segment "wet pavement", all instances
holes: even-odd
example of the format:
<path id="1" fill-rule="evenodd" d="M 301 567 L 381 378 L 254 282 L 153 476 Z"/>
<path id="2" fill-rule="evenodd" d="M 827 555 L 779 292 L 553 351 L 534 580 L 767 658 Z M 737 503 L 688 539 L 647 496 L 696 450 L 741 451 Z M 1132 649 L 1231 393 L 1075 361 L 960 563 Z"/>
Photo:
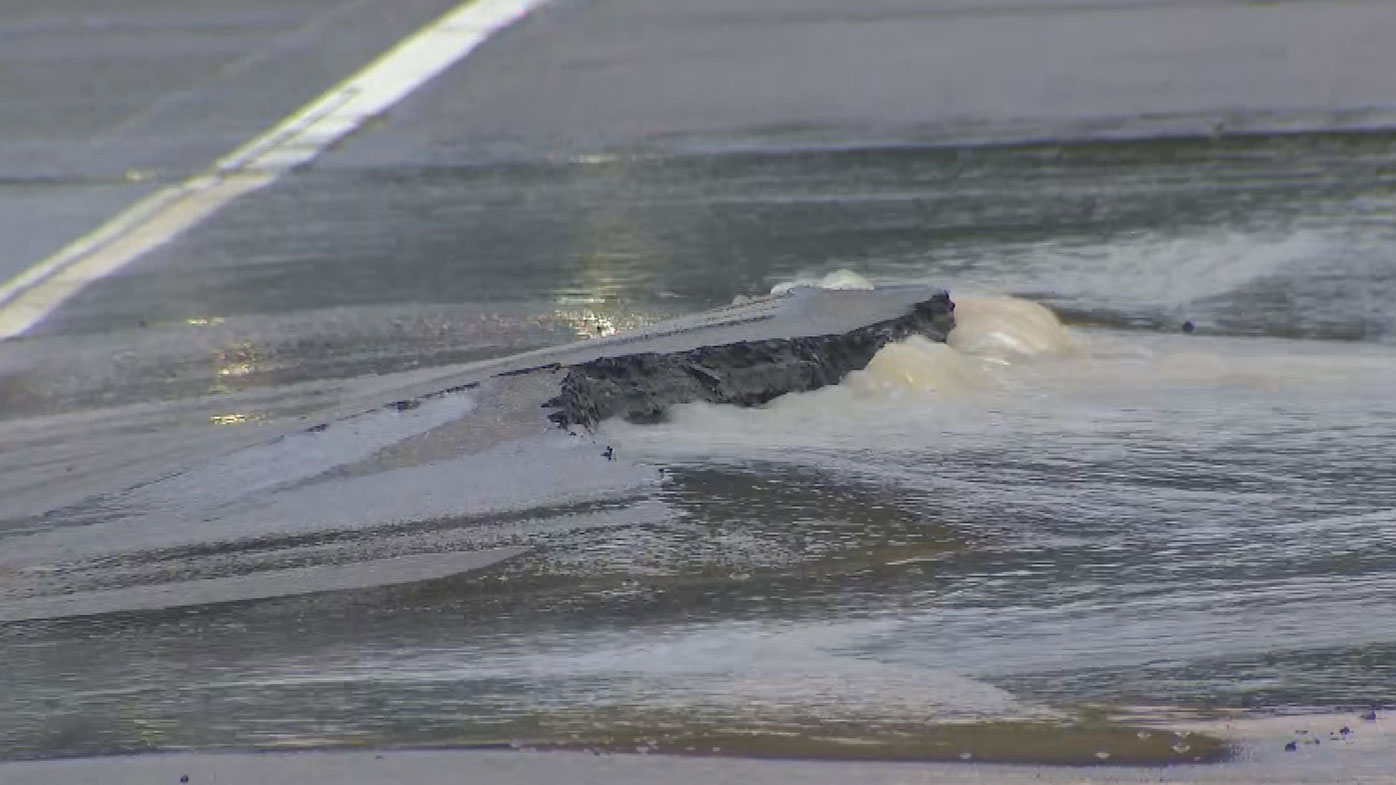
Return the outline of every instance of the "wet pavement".
<path id="1" fill-rule="evenodd" d="M 453 5 L 445 0 L 413 0 L 389 5 L 358 0 L 256 0 L 236 4 L 158 0 L 103 2 L 17 0 L 0 9 L 0 234 L 8 239 L 0 253 L 0 279 L 7 279 L 94 228 L 161 183 L 183 180 L 304 104 L 398 40 Z"/>
<path id="2" fill-rule="evenodd" d="M 847 762 L 725 759 L 718 757 L 503 751 L 468 751 L 322 752 L 204 755 L 177 754 L 80 761 L 11 764 L 7 774 L 16 785 L 46 785 L 60 778 L 71 785 L 143 785 L 150 782 L 220 782 L 224 781 L 368 784 L 404 781 L 427 784 L 458 782 L 462 774 L 502 785 L 554 780 L 601 785 L 702 782 L 707 783 L 870 783 L 876 785 L 1014 785 L 1032 783 L 1098 785 L 1141 783 L 1273 783 L 1280 785 L 1348 782 L 1381 785 L 1396 781 L 1390 770 L 1388 752 L 1393 742 L 1390 727 L 1361 727 L 1362 736 L 1321 747 L 1310 743 L 1290 754 L 1274 743 L 1252 753 L 1245 762 L 1221 765 L 1177 765 L 1165 768 L 1101 766 L 1090 769 L 975 764 Z M 1345 721 L 1339 716 L 1303 718 L 1299 724 L 1327 727 Z"/>
<path id="3" fill-rule="evenodd" d="M 991 0 L 875 0 L 853 4 L 836 0 L 719 0 L 712 2 L 630 0 L 590 3 L 565 0 L 540 13 L 487 53 L 422 91 L 395 111 L 390 132 L 362 137 L 325 165 L 455 164 L 639 150 L 706 150 L 1064 138 L 1219 132 L 1263 128 L 1390 126 L 1396 91 L 1387 76 L 1396 66 L 1388 41 L 1396 27 L 1396 11 L 1384 2 L 1197 2 L 1170 0 Z"/>
<path id="4" fill-rule="evenodd" d="M 133 589 L 345 564 L 512 546 L 530 552 L 489 575 L 222 607 L 0 626 L 14 711 L 0 725 L 0 757 L 161 749 L 492 743 L 662 726 L 697 735 L 764 730 L 816 738 L 835 719 L 871 729 L 911 722 L 1062 719 L 1095 705 L 1156 725 L 1213 713 L 1348 711 L 1392 696 L 1390 404 L 1396 140 L 1388 133 L 1226 137 L 1236 129 L 1383 127 L 1396 100 L 1396 7 L 1380 2 L 797 3 L 558 2 L 511 29 L 337 148 L 80 293 L 25 337 L 0 343 L 1 589 L 10 600 L 82 589 Z M 422 3 L 310 3 L 229 9 L 135 2 L 92 14 L 48 3 L 6 7 L 3 88 L 0 175 L 6 277 L 80 233 L 147 188 L 192 174 L 445 8 Z M 845 267 L 874 281 L 1026 296 L 1056 307 L 1092 349 L 999 378 L 970 400 L 824 397 L 751 413 L 695 408 L 654 429 L 612 424 L 597 437 L 517 439 L 505 451 L 474 451 L 498 419 L 465 394 L 404 410 L 382 407 L 460 372 L 461 364 L 639 327 Z M 1294 781 L 1372 772 L 1383 749 L 1349 759 L 1324 742 L 1321 766 L 1267 745 L 1260 762 Z M 1199 131 L 1192 139 L 975 146 L 1011 138 L 1144 136 Z M 736 761 L 726 777 L 785 777 Z"/>
<path id="5" fill-rule="evenodd" d="M 513 160 L 538 161 L 637 149 L 700 150 L 1128 135 L 1276 128 L 1383 126 L 1396 106 L 1396 57 L 1387 43 L 1396 33 L 1396 10 L 1384 2 L 1193 3 L 1160 1 L 1044 3 L 881 0 L 857 5 L 819 0 L 769 0 L 760 4 L 558 0 L 509 30 L 316 164 L 320 168 L 372 175 L 279 186 L 291 196 L 304 189 L 334 188 L 330 204 L 318 199 L 249 235 L 231 211 L 179 246 L 139 262 L 130 274 L 180 268 L 145 295 L 128 290 L 89 296 L 117 313 L 150 311 L 157 301 L 199 302 L 211 288 L 226 290 L 230 282 L 207 280 L 214 263 L 265 271 L 272 251 L 246 245 L 261 239 L 290 256 L 284 233 L 296 226 L 324 224 L 346 234 L 335 250 L 335 274 L 365 281 L 396 299 L 417 299 L 433 277 L 401 275 L 390 259 L 454 251 L 405 222 L 367 238 L 353 234 L 355 225 L 397 207 L 382 192 L 419 179 L 420 169 Z M 8 4 L 0 21 L 6 75 L 0 83 L 0 232 L 11 239 L 0 253 L 0 277 L 8 278 L 92 228 L 159 182 L 176 181 L 202 168 L 313 97 L 399 38 L 450 7 L 444 0 L 385 4 L 328 0 L 224 6 L 129 0 L 95 9 L 72 1 Z M 231 284 L 278 313 L 355 303 L 351 292 L 319 276 L 271 292 L 254 281 Z"/>

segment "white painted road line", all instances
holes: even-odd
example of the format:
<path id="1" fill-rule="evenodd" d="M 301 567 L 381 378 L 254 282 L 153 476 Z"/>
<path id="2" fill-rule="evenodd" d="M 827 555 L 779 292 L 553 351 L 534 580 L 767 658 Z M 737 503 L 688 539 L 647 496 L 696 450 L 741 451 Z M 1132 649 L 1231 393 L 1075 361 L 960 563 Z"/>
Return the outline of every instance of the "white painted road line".
<path id="1" fill-rule="evenodd" d="M 22 335 L 87 285 L 114 272 L 199 223 L 238 197 L 266 186 L 295 167 L 311 161 L 329 147 L 471 53 L 491 36 L 516 22 L 547 0 L 469 0 L 401 41 L 353 75 L 252 140 L 215 162 L 208 170 L 145 197 L 97 228 L 0 286 L 0 340 Z"/>

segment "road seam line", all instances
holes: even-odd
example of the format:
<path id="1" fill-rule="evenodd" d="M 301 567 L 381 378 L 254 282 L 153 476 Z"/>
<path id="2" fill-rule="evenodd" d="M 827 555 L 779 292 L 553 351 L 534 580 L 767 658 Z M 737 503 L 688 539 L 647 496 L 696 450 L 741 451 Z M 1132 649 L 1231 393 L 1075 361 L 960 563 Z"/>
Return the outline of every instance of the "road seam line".
<path id="1" fill-rule="evenodd" d="M 88 232 L 0 286 L 0 340 L 22 335 L 87 285 L 109 275 L 198 224 L 235 199 L 269 185 L 284 174 L 315 159 L 328 148 L 464 58 L 493 35 L 515 23 L 548 0 L 468 0 L 387 49 L 367 65 L 271 127 L 213 163 L 208 169 L 143 197 L 94 230 Z"/>

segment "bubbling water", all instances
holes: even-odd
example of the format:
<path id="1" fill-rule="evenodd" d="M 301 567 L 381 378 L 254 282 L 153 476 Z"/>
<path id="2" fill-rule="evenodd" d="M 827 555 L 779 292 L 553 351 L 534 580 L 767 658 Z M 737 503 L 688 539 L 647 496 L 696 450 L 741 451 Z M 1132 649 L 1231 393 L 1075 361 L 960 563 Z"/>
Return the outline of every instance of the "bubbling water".
<path id="1" fill-rule="evenodd" d="M 851 372 L 838 388 L 858 399 L 900 398 L 910 395 L 936 394 L 941 397 L 963 397 L 983 388 L 987 376 L 1006 366 L 1040 358 L 1063 357 L 1079 349 L 1078 341 L 1051 310 L 1035 302 L 1007 296 L 956 296 L 955 326 L 943 344 L 917 335 L 883 347 L 863 370 Z M 863 275 L 841 268 L 819 278 L 803 277 L 774 285 L 771 293 L 776 296 L 802 285 L 834 290 L 870 290 L 874 287 Z M 788 405 L 799 396 L 785 396 L 780 404 Z"/>
<path id="2" fill-rule="evenodd" d="M 961 354 L 949 346 L 916 335 L 884 347 L 876 354 L 865 369 L 850 373 L 841 384 L 859 397 L 865 398 L 914 393 L 965 394 L 979 386 L 975 367 Z"/>
<path id="3" fill-rule="evenodd" d="M 800 277 L 793 281 L 778 283 L 771 290 L 771 295 L 779 295 L 798 287 L 806 286 L 830 290 L 871 290 L 875 287 L 863 276 L 855 272 L 845 269 L 840 269 L 831 272 L 819 278 Z"/>
<path id="4" fill-rule="evenodd" d="M 887 397 L 932 393 L 942 397 L 966 395 L 982 389 L 990 376 L 1007 366 L 1041 358 L 1061 357 L 1076 352 L 1078 341 L 1049 309 L 1036 303 L 1012 297 L 964 297 L 956 299 L 956 326 L 943 344 L 916 335 L 883 347 L 863 370 L 850 373 L 841 384 L 860 398 Z"/>
<path id="5" fill-rule="evenodd" d="M 961 353 L 1001 363 L 1010 363 L 1038 357 L 1056 357 L 1072 353 L 1077 347 L 1075 338 L 1051 310 L 1037 303 L 1013 297 L 981 297 L 955 297 L 956 308 L 955 315 L 956 325 L 947 338 L 949 346 Z"/>

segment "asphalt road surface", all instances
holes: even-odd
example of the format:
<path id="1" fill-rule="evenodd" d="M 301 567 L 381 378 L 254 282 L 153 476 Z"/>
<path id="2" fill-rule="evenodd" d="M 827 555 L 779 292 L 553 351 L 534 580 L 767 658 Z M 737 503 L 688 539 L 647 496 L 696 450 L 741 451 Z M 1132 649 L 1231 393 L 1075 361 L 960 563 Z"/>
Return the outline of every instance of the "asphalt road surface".
<path id="1" fill-rule="evenodd" d="M 0 600 L 44 605 L 80 586 L 104 609 L 137 598 L 151 615 L 0 625 L 0 753 L 13 756 L 307 744 L 443 745 L 536 731 L 597 733 L 603 705 L 618 724 L 746 719 L 752 691 L 781 723 L 1060 716 L 1073 705 L 1352 711 L 1392 696 L 1390 345 L 1395 341 L 1396 5 L 1383 0 L 553 0 L 497 33 L 399 102 L 352 118 L 312 162 L 255 172 L 240 196 L 180 223 L 160 212 L 122 224 L 142 251 L 72 291 L 30 280 L 48 294 L 33 325 L 0 301 Z M 200 178 L 232 152 L 373 61 L 381 96 L 417 78 L 373 59 L 451 10 L 450 0 L 16 0 L 0 7 L 0 282 L 52 257 L 129 206 Z M 609 334 L 763 294 L 779 283 L 851 268 L 877 282 L 968 288 L 1046 301 L 1099 344 L 1089 358 L 1003 370 L 988 408 L 861 404 L 829 396 L 765 412 L 704 411 L 648 428 L 609 423 L 620 456 L 544 429 L 476 452 L 498 411 L 466 392 L 383 408 L 472 362 Z M 321 567 L 512 546 L 498 573 L 324 599 L 259 584 L 258 569 L 298 584 Z M 1378 770 L 1387 735 L 1282 751 L 1294 727 L 1268 727 L 1260 761 L 1297 781 Z M 215 612 L 184 611 L 189 586 L 258 600 Z"/>
<path id="2" fill-rule="evenodd" d="M 319 162 L 317 171 L 357 172 L 571 158 L 639 148 L 711 149 L 1222 131 L 1269 128 L 1385 126 L 1396 101 L 1393 6 L 1385 2 L 1188 2 L 1153 0 L 1027 2 L 769 0 L 709 3 L 558 0 L 501 35 Z M 445 0 L 386 3 L 327 0 L 225 4 L 128 0 L 103 4 L 8 2 L 0 18 L 0 129 L 0 235 L 0 277 L 11 277 L 94 227 L 159 183 L 184 179 L 300 106 L 409 32 L 450 8 Z M 390 215 L 375 177 L 316 179 L 318 172 L 279 185 L 299 206 L 258 220 L 265 247 L 237 221 L 258 208 L 243 204 L 81 296 L 39 332 L 104 329 L 131 317 L 193 314 L 211 287 L 240 301 L 234 310 L 283 313 L 356 300 L 335 278 L 368 281 L 388 301 L 421 298 L 397 268 L 422 232 L 417 214 Z M 265 279 L 292 266 L 289 236 L 300 227 L 333 226 L 306 253 L 333 263 L 333 275 L 287 282 L 290 289 L 266 292 Z M 375 248 L 353 231 L 370 221 Z M 159 277 L 159 286 L 132 286 L 145 276 Z M 276 192 L 249 199 L 277 204 Z"/>
<path id="3" fill-rule="evenodd" d="M 196 3 L 138 0 L 113 3 L 18 0 L 0 10 L 0 129 L 0 231 L 7 240 L 0 262 L 0 275 L 6 279 L 93 228 L 160 182 L 181 179 L 199 170 L 309 100 L 450 5 L 446 0 L 412 0 L 390 4 L 345 0 L 296 0 L 289 2 Z"/>

